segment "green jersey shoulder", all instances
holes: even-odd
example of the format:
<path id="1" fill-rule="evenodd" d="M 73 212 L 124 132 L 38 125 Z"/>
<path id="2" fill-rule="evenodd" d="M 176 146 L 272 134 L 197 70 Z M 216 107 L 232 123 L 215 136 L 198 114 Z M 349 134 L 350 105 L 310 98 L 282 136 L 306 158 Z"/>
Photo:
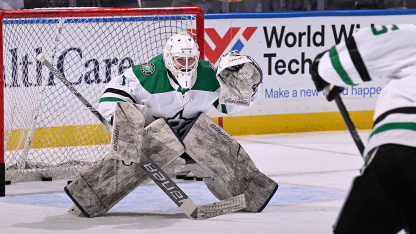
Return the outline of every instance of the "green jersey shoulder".
<path id="1" fill-rule="evenodd" d="M 163 93 L 170 92 L 175 90 L 170 84 L 169 79 L 166 68 L 163 61 L 163 54 L 159 54 L 159 55 L 150 60 L 149 62 L 133 66 L 132 68 L 133 72 L 139 81 L 143 88 L 151 94 Z M 208 61 L 199 60 L 198 62 L 196 83 L 194 85 L 190 90 L 198 90 L 203 91 L 214 92 L 220 88 L 220 85 L 215 75 L 215 68 L 213 64 Z"/>

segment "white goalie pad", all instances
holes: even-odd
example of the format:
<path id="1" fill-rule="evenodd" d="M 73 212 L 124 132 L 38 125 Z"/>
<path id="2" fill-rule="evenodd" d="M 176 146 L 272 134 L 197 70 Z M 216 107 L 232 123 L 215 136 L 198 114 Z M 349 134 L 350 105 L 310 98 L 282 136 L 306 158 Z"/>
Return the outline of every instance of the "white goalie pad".
<path id="1" fill-rule="evenodd" d="M 143 105 L 134 104 L 126 102 L 117 102 L 115 110 L 112 135 L 111 136 L 110 158 L 120 160 L 140 163 L 140 154 L 142 147 L 143 133 L 145 121 L 145 116 L 147 111 L 147 107 Z"/>
<path id="2" fill-rule="evenodd" d="M 65 191 L 75 204 L 69 211 L 79 216 L 94 217 L 105 213 L 120 201 L 138 186 L 147 184 L 150 179 L 137 162 L 128 164 L 125 161 L 112 158 L 109 154 L 97 164 L 83 173 L 75 180 L 66 187 Z M 142 151 L 158 165 L 162 169 L 184 153 L 185 149 L 182 143 L 174 131 L 164 119 L 158 119 L 145 128 L 142 134 L 143 138 Z"/>
<path id="3" fill-rule="evenodd" d="M 255 212 L 260 212 L 267 204 L 270 199 L 274 194 L 278 187 L 277 183 L 260 172 L 244 149 L 238 142 L 207 115 L 202 113 L 196 117 L 182 138 L 187 153 L 204 171 L 210 178 L 204 177 L 204 181 L 209 189 L 218 199 L 222 200 L 242 194 L 247 196 L 249 203 L 245 209 L 246 211 Z"/>
<path id="4" fill-rule="evenodd" d="M 243 55 L 240 55 L 238 51 L 232 51 L 221 57 L 217 68 L 216 77 L 220 84 L 221 88 L 219 100 L 219 104 L 227 104 L 239 106 L 250 106 L 251 98 L 258 85 L 262 82 L 262 73 L 261 69 L 251 57 Z M 238 71 L 234 71 L 226 69 L 238 65 L 243 65 Z"/>

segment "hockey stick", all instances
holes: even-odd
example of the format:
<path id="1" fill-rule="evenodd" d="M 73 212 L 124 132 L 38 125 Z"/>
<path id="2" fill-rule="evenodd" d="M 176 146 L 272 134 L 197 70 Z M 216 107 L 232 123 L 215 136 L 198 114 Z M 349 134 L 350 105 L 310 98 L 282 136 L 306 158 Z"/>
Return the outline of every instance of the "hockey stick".
<path id="1" fill-rule="evenodd" d="M 354 141 L 361 155 L 364 157 L 363 152 L 364 154 L 364 148 L 365 148 L 357 131 L 342 100 L 338 93 L 334 98 L 342 117 Z M 329 85 L 325 87 L 325 91 L 327 95 L 331 92 L 333 85 Z"/>
<path id="2" fill-rule="evenodd" d="M 141 153 L 140 166 L 146 173 L 173 201 L 188 217 L 200 220 L 205 219 L 240 210 L 247 206 L 245 194 L 242 194 L 225 200 L 205 205 L 196 205 L 166 174 L 154 161 L 142 152 Z M 37 60 L 43 64 L 68 88 L 104 125 L 107 130 L 111 131 L 112 127 L 98 111 L 79 93 L 67 79 L 63 77 L 61 73 L 52 66 L 42 53 L 37 56 Z"/>
<path id="3" fill-rule="evenodd" d="M 337 94 L 334 98 L 337 105 L 347 127 L 361 155 L 364 159 L 366 161 L 365 155 L 364 154 L 364 150 L 365 148 L 352 121 L 340 96 Z M 410 234 L 409 228 L 407 225 L 404 229 L 406 234 Z M 325 88 L 325 92 L 329 93 L 330 91 L 329 89 L 330 85 L 329 85 Z"/>
<path id="4" fill-rule="evenodd" d="M 359 136 L 357 131 L 342 100 L 340 96 L 338 94 L 335 98 L 335 101 L 343 118 L 346 125 L 358 149 L 361 155 L 364 157 L 364 145 L 361 140 L 360 136 Z"/>

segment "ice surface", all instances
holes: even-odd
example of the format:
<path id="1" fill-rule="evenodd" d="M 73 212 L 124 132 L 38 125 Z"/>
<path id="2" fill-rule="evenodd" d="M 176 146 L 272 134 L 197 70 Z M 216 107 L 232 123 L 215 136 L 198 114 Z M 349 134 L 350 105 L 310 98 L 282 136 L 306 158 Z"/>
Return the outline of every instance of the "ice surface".
<path id="1" fill-rule="evenodd" d="M 362 166 L 363 161 L 349 133 L 345 132 L 328 132 L 293 134 L 283 134 L 236 137 L 261 171 L 272 178 L 279 184 L 279 188 L 267 207 L 260 213 L 238 212 L 198 221 L 189 219 L 157 186 L 152 184 L 138 188 L 130 194 L 105 215 L 94 218 L 80 218 L 66 212 L 73 204 L 63 191 L 66 180 L 55 180 L 51 182 L 36 181 L 15 183 L 6 186 L 6 197 L 0 198 L 0 234 L 17 233 L 76 233 L 100 234 L 109 233 L 234 233 L 324 234 L 329 233 L 341 207 L 353 177 L 359 174 L 358 170 Z M 197 204 L 205 204 L 217 201 L 202 182 L 177 183 L 186 194 Z M 360 131 L 359 133 L 364 142 L 370 131 Z"/>

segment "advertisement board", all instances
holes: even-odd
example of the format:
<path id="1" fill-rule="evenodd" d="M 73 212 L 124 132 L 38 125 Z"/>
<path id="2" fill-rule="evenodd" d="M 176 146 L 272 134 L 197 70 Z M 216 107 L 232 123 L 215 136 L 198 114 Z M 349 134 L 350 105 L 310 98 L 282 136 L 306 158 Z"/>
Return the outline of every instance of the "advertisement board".
<path id="1" fill-rule="evenodd" d="M 363 11 L 330 11 L 255 13 L 209 14 L 205 15 L 205 59 L 217 65 L 220 56 L 232 50 L 239 50 L 241 54 L 248 55 L 254 58 L 262 68 L 264 81 L 259 90 L 260 95 L 255 105 L 245 110 L 229 115 L 222 114 L 213 108 L 207 113 L 217 121 L 229 132 L 234 135 L 331 130 L 345 129 L 335 104 L 326 102 L 323 92 L 317 92 L 309 74 L 309 69 L 315 56 L 319 53 L 328 49 L 362 28 L 391 24 L 410 24 L 416 22 L 416 10 L 367 10 Z M 74 22 L 68 19 L 64 22 L 59 44 L 55 42 L 57 21 L 36 22 L 20 21 L 17 19 L 4 22 L 4 35 L 11 34 L 19 27 L 28 35 L 34 35 L 38 31 L 43 31 L 42 38 L 20 37 L 16 40 L 4 42 L 4 63 L 8 66 L 5 70 L 5 108 L 15 110 L 16 102 L 9 101 L 8 97 L 19 96 L 23 106 L 36 107 L 41 85 L 41 74 L 48 82 L 44 96 L 49 99 L 41 102 L 41 121 L 52 109 L 67 118 L 56 118 L 44 121 L 44 126 L 85 125 L 99 123 L 94 117 L 77 119 L 83 112 L 87 112 L 77 100 L 58 100 L 54 95 L 55 90 L 63 90 L 65 98 L 72 95 L 34 58 L 41 52 L 50 57 L 53 53 L 50 48 L 55 48 L 53 62 L 61 73 L 65 75 L 82 94 L 96 107 L 105 85 L 111 78 L 122 73 L 126 68 L 150 59 L 146 51 L 160 53 L 167 38 L 158 38 L 154 36 L 160 28 L 176 27 L 184 22 L 180 20 L 174 24 L 168 24 L 163 20 L 156 25 L 139 25 L 139 20 L 129 20 L 128 33 L 113 43 L 100 43 L 102 54 L 95 53 L 97 41 L 104 42 L 109 38 L 119 35 L 124 26 L 117 22 L 112 22 L 110 29 L 83 35 L 90 31 L 90 24 L 111 24 L 102 20 L 91 22 L 87 20 Z M 373 78 L 372 82 L 353 87 L 347 87 L 341 96 L 358 128 L 369 129 L 372 124 L 372 116 L 377 98 L 387 81 L 383 78 Z M 184 23 L 185 30 L 191 31 L 196 27 L 193 22 Z M 132 39 L 142 34 L 145 42 L 140 43 Z M 33 115 L 28 112 L 27 121 L 20 122 L 29 123 Z M 145 34 L 147 28 L 152 28 L 156 32 Z M 72 41 L 64 41 L 70 36 L 76 35 Z M 32 92 L 32 96 L 22 96 Z M 16 128 L 24 128 L 18 124 Z M 58 121 L 65 119 L 64 123 Z"/>
<path id="2" fill-rule="evenodd" d="M 231 14 L 205 15 L 205 55 L 212 63 L 217 64 L 220 55 L 232 50 L 239 50 L 241 54 L 248 55 L 254 58 L 262 68 L 264 81 L 260 91 L 260 96 L 256 104 L 249 109 L 230 115 L 234 116 L 247 116 L 251 118 L 231 118 L 219 113 L 214 110 L 210 111 L 211 116 L 224 117 L 224 128 L 230 131 L 243 128 L 252 130 L 238 130 L 234 134 L 269 133 L 279 132 L 286 129 L 285 125 L 293 127 L 287 132 L 330 130 L 337 130 L 345 128 L 341 118 L 337 117 L 336 123 L 332 122 L 334 128 L 324 128 L 320 125 L 312 128 L 295 126 L 300 123 L 294 123 L 289 116 L 302 117 L 306 120 L 310 117 L 311 122 L 316 122 L 316 118 L 325 125 L 331 124 L 332 117 L 338 110 L 335 103 L 328 103 L 324 97 L 323 92 L 317 92 L 309 74 L 311 64 L 317 54 L 329 49 L 336 44 L 350 36 L 355 32 L 366 27 L 394 24 L 413 24 L 416 20 L 416 10 L 368 10 L 364 11 L 334 11 L 269 13 Z M 388 80 L 382 77 L 373 77 L 373 81 L 359 86 L 348 86 L 341 96 L 349 110 L 362 117 L 356 120 L 359 128 L 371 129 L 373 112 L 377 98 Z M 253 122 L 262 126 L 250 127 Z M 300 125 L 305 125 L 303 120 Z"/>

